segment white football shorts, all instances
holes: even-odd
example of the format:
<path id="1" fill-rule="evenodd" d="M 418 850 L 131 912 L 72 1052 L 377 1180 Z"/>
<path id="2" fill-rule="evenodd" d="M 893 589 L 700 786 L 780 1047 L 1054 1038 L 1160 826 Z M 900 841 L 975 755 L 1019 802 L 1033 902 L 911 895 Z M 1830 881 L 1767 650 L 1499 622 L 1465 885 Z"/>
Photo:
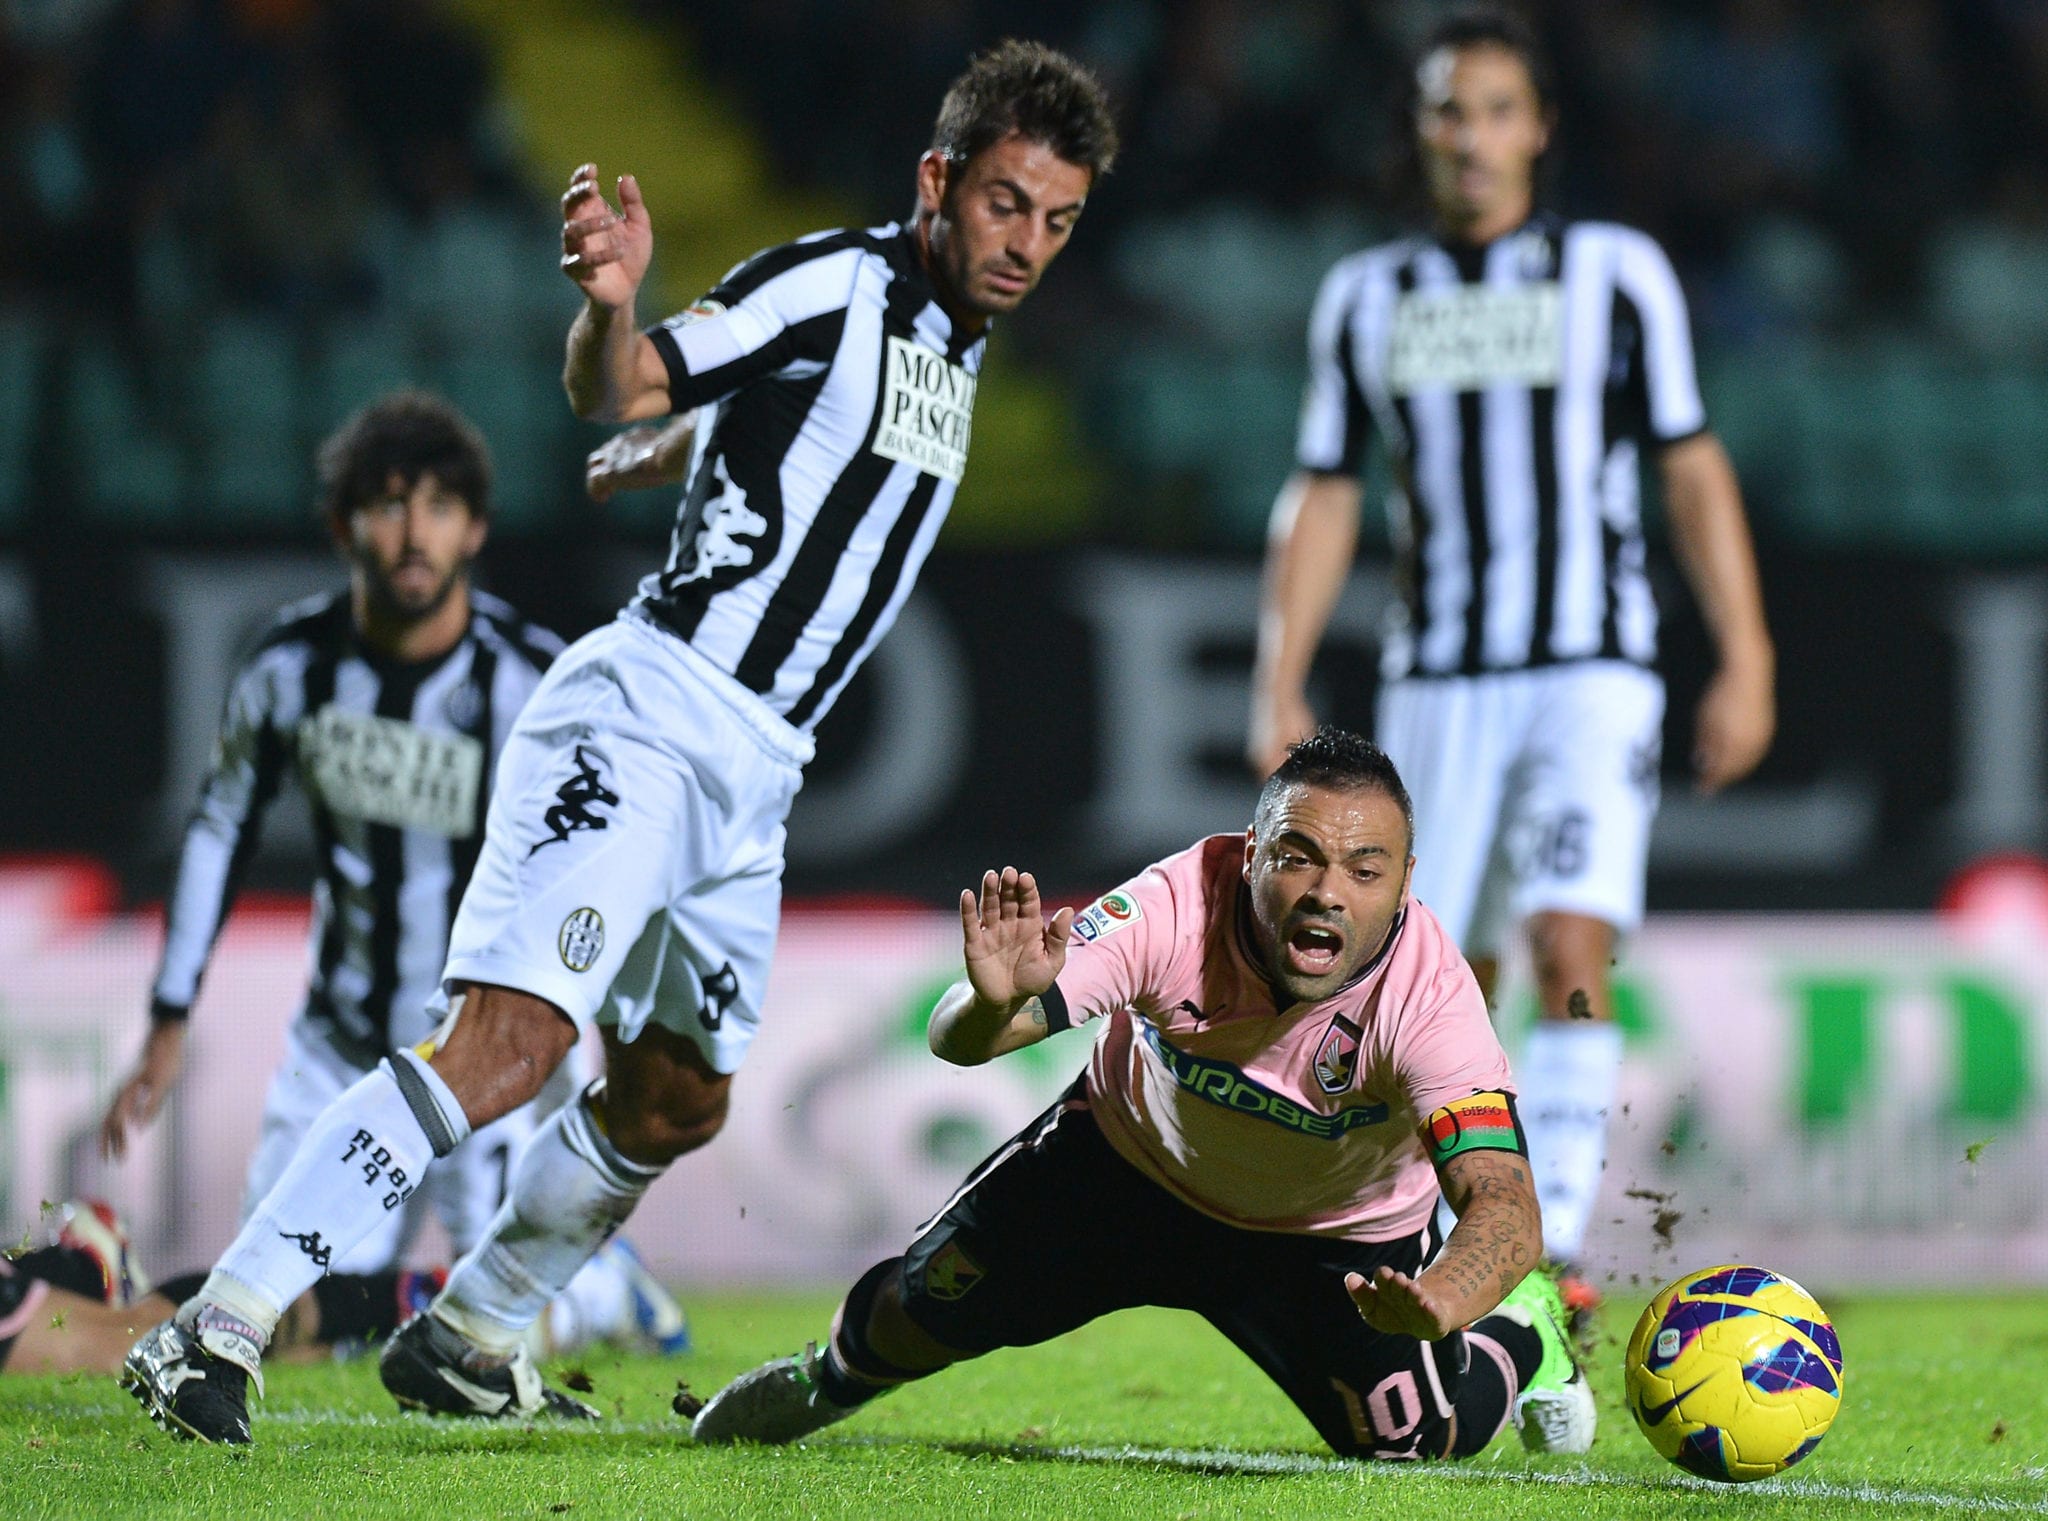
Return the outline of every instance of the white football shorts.
<path id="1" fill-rule="evenodd" d="M 452 929 L 443 988 L 464 981 L 507 986 L 547 999 L 577 1022 L 613 1027 L 629 1042 L 651 1021 L 692 1041 L 717 1073 L 735 1072 L 755 1034 L 779 924 L 786 821 L 812 741 L 680 639 L 630 612 L 578 640 L 556 660 L 529 701 L 499 759 L 483 847 Z"/>
<path id="2" fill-rule="evenodd" d="M 503 1199 L 514 1162 L 542 1121 L 584 1082 L 583 1065 L 572 1054 L 536 1099 L 472 1134 L 448 1156 L 437 1160 L 403 1208 L 386 1212 L 370 1236 L 329 1265 L 330 1272 L 371 1273 L 399 1267 L 419 1228 L 430 1216 L 439 1220 L 457 1257 L 480 1240 Z M 267 1094 L 258 1142 L 247 1175 L 242 1211 L 245 1221 L 275 1184 L 299 1148 L 307 1129 L 338 1096 L 362 1077 L 365 1070 L 335 1051 L 308 1020 L 296 1019 L 288 1029 L 286 1051 Z"/>
<path id="3" fill-rule="evenodd" d="M 1571 912 L 1602 920 L 1624 933 L 1640 926 L 1650 831 L 1658 805 L 1664 687 L 1656 673 L 1626 662 L 1596 660 L 1472 677 L 1408 678 L 1389 683 L 1379 695 L 1376 735 L 1410 790 L 1415 812 L 1413 894 L 1428 905 L 1468 956 L 1499 956 L 1513 927 L 1538 911 Z"/>

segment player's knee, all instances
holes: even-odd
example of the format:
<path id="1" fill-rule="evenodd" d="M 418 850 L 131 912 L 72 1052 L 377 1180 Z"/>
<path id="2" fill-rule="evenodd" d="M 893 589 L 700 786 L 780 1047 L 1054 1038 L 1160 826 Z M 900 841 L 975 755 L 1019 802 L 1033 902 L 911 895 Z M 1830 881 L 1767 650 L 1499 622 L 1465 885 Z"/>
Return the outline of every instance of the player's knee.
<path id="1" fill-rule="evenodd" d="M 729 1085 L 721 1084 L 714 1089 L 666 1096 L 662 1102 L 625 1105 L 614 1102 L 606 1104 L 603 1116 L 607 1134 L 622 1154 L 632 1160 L 652 1165 L 665 1164 L 705 1145 L 723 1128 L 729 1109 Z"/>
<path id="2" fill-rule="evenodd" d="M 456 1095 L 473 1127 L 489 1123 L 536 1097 L 546 1081 L 574 1045 L 578 1034 L 568 1016 L 548 1001 L 513 989 L 469 986 L 463 990 L 461 1008 L 431 1060 L 435 1071 Z"/>
<path id="3" fill-rule="evenodd" d="M 1325 1437 L 1336 1456 L 1351 1459 L 1392 1462 L 1413 1462 L 1417 1460 L 1454 1459 L 1470 1456 L 1492 1439 L 1489 1431 L 1475 1448 L 1463 1433 L 1444 1420 L 1433 1419 L 1388 1438 L 1349 1425 L 1325 1431 Z"/>

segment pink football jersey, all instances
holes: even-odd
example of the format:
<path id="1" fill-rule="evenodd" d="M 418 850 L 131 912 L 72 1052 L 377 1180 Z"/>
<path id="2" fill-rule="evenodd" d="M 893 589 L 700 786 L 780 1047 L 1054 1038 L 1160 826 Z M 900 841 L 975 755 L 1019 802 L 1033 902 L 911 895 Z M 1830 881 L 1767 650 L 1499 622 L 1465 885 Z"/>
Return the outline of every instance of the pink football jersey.
<path id="1" fill-rule="evenodd" d="M 1430 1219 L 1439 1188 L 1420 1133 L 1432 1110 L 1480 1091 L 1513 1092 L 1513 1078 L 1472 973 L 1429 909 L 1411 898 L 1378 957 L 1342 991 L 1316 1004 L 1281 1003 L 1252 944 L 1242 836 L 1219 834 L 1155 865 L 1079 914 L 1066 964 L 1046 1002 L 1055 1020 L 1107 1019 L 1092 1054 L 1088 1083 L 1091 1107 L 1108 1141 L 1134 1166 L 1193 1207 L 1235 1226 L 1380 1241 L 1411 1235 Z"/>

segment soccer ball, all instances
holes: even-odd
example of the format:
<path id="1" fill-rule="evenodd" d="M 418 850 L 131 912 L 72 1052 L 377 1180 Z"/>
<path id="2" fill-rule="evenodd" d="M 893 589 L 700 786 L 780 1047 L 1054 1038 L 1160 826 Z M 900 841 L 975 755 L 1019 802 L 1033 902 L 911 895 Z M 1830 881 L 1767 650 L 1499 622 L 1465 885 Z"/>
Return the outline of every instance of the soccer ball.
<path id="1" fill-rule="evenodd" d="M 1688 1274 L 1663 1288 L 1645 1309 L 1630 1338 L 1625 1361 L 1627 1403 L 1639 1427 L 1658 1453 L 1694 1475 L 1721 1482 L 1745 1482 L 1775 1474 L 1801 1461 L 1819 1444 L 1840 1407 L 1843 1368 L 1839 1340 L 1825 1313 L 1798 1283 L 1757 1266 L 1723 1265 Z"/>

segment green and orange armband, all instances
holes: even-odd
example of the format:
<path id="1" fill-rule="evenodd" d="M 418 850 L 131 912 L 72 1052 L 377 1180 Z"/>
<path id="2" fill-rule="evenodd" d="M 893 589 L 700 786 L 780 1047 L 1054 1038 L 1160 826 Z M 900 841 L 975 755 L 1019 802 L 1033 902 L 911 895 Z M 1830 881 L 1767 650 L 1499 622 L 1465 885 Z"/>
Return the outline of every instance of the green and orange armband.
<path id="1" fill-rule="evenodd" d="M 1454 1100 L 1430 1114 L 1423 1129 L 1423 1140 L 1432 1163 L 1439 1167 L 1458 1155 L 1477 1150 L 1496 1150 L 1527 1156 L 1527 1143 L 1516 1109 L 1513 1095 L 1502 1091 L 1482 1091 Z"/>

